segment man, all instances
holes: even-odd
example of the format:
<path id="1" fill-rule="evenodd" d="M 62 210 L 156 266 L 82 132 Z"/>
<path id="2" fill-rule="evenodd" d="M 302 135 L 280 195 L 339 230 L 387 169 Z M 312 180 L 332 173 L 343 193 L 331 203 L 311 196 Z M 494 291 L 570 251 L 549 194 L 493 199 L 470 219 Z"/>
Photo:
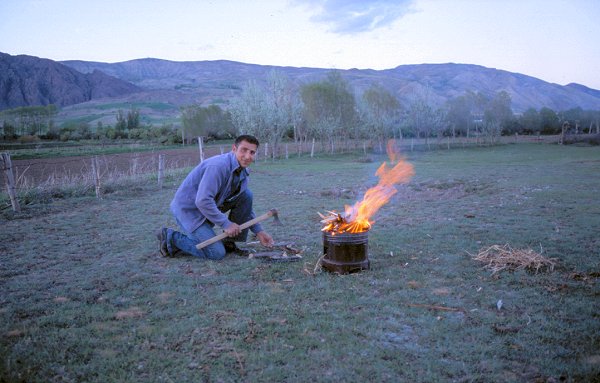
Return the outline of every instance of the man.
<path id="1" fill-rule="evenodd" d="M 160 253 L 164 256 L 171 256 L 178 252 L 207 259 L 218 260 L 224 258 L 227 252 L 242 255 L 249 254 L 235 246 L 235 241 L 246 241 L 248 229 L 241 230 L 239 225 L 256 217 L 252 208 L 253 196 L 248 187 L 248 167 L 254 160 L 259 144 L 257 139 L 250 135 L 242 135 L 236 138 L 231 152 L 209 158 L 193 169 L 184 180 L 176 192 L 169 207 L 182 231 L 165 228 L 161 229 L 158 234 Z M 213 228 L 217 224 L 229 237 L 199 250 L 195 245 L 215 236 Z M 250 227 L 251 231 L 256 234 L 262 245 L 269 247 L 273 246 L 273 239 L 258 223 Z"/>

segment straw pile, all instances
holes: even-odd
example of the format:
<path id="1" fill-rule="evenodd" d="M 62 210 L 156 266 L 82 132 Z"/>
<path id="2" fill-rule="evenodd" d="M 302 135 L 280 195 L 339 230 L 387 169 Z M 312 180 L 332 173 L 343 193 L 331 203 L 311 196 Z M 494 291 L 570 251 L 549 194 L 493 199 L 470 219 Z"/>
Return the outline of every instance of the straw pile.
<path id="1" fill-rule="evenodd" d="M 552 271 L 556 264 L 555 259 L 550 259 L 545 257 L 531 249 L 513 249 L 510 245 L 506 244 L 504 246 L 494 245 L 487 248 L 481 249 L 477 255 L 468 254 L 475 260 L 485 263 L 484 268 L 492 270 L 492 275 L 504 270 L 513 271 L 523 269 L 537 273 L 541 270 L 545 270 Z"/>

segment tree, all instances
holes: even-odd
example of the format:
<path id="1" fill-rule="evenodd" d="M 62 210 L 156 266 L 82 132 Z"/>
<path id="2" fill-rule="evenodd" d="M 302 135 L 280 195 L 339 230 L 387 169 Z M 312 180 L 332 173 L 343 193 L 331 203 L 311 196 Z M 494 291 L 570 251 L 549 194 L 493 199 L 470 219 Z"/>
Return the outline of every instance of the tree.
<path id="1" fill-rule="evenodd" d="M 250 80 L 242 89 L 241 97 L 233 101 L 231 110 L 232 120 L 239 133 L 251 134 L 261 139 L 261 130 L 266 126 L 264 112 L 265 107 L 264 92 L 254 80 Z"/>
<path id="2" fill-rule="evenodd" d="M 233 123 L 240 133 L 253 134 L 262 141 L 270 143 L 272 157 L 278 156 L 280 143 L 287 132 L 294 131 L 299 124 L 300 114 L 300 106 L 296 91 L 292 83 L 282 72 L 272 71 L 267 76 L 265 88 L 260 87 L 256 81 L 249 81 L 247 85 L 243 87 L 241 96 L 235 100 L 231 109 L 231 114 Z"/>
<path id="3" fill-rule="evenodd" d="M 541 130 L 541 120 L 540 115 L 535 108 L 528 108 L 523 114 L 520 118 L 521 125 L 523 130 L 523 133 L 528 134 L 538 134 Z"/>
<path id="4" fill-rule="evenodd" d="M 411 129 L 417 138 L 424 137 L 430 150 L 430 138 L 440 134 L 444 130 L 447 125 L 445 112 L 442 108 L 434 109 L 427 101 L 427 97 L 422 95 L 416 97 L 410 105 L 407 111 L 407 117 L 406 121 L 407 127 Z"/>
<path id="5" fill-rule="evenodd" d="M 313 136 L 320 139 L 324 139 L 328 140 L 333 150 L 336 139 L 348 139 L 357 121 L 356 108 L 356 103 L 347 81 L 342 78 L 339 72 L 331 71 L 325 80 L 304 85 L 301 89 L 301 97 L 304 105 L 303 114 L 305 120 Z"/>
<path id="6" fill-rule="evenodd" d="M 360 106 L 362 120 L 366 123 L 367 131 L 381 141 L 390 136 L 395 136 L 394 128 L 394 124 L 398 119 L 400 112 L 400 104 L 397 98 L 380 85 L 376 84 L 367 89 L 362 96 L 362 102 Z"/>
<path id="7" fill-rule="evenodd" d="M 116 131 L 115 138 L 122 138 L 126 136 L 125 132 L 127 128 L 127 119 L 124 114 L 123 110 L 120 109 L 117 111 L 115 129 Z"/>
<path id="8" fill-rule="evenodd" d="M 4 119 L 2 127 L 3 131 L 3 136 L 2 134 L 3 139 L 8 140 L 13 139 L 17 137 L 16 133 L 16 129 L 11 123 Z"/>
<path id="9" fill-rule="evenodd" d="M 446 105 L 447 113 L 447 120 L 451 127 L 453 137 L 457 134 L 469 136 L 473 130 L 478 131 L 483 125 L 483 118 L 486 107 L 488 103 L 488 98 L 479 92 L 467 91 L 465 94 L 449 100 Z"/>
<path id="10" fill-rule="evenodd" d="M 448 100 L 446 104 L 447 114 L 447 119 L 452 131 L 452 137 L 456 137 L 457 133 L 463 132 L 463 128 L 465 133 L 468 131 L 473 122 L 470 102 L 466 95 L 462 95 Z"/>
<path id="11" fill-rule="evenodd" d="M 137 108 L 133 108 L 128 111 L 127 116 L 127 130 L 136 129 L 140 127 L 140 114 L 138 109 Z"/>
<path id="12" fill-rule="evenodd" d="M 230 114 L 224 111 L 217 105 L 211 105 L 207 107 L 203 107 L 196 105 L 190 105 L 181 108 L 181 118 L 183 127 L 188 135 L 195 137 L 201 136 L 211 138 L 231 137 L 234 133 L 232 127 Z"/>
<path id="13" fill-rule="evenodd" d="M 513 115 L 511 107 L 511 98 L 507 91 L 499 91 L 494 97 L 486 106 L 484 113 L 484 131 L 492 142 L 499 136 L 504 128 L 508 126 L 513 118 Z"/>
<path id="14" fill-rule="evenodd" d="M 588 131 L 590 134 L 593 133 L 593 129 L 595 126 L 595 134 L 600 134 L 600 110 L 595 110 L 597 111 L 588 111 L 589 119 L 589 131 Z"/>
<path id="15" fill-rule="evenodd" d="M 559 133 L 561 128 L 560 124 L 560 120 L 558 116 L 555 111 L 546 107 L 541 108 L 539 113 L 540 117 L 540 126 L 542 134 L 555 134 Z"/>
<path id="16" fill-rule="evenodd" d="M 277 71 L 272 71 L 267 75 L 266 104 L 268 111 L 270 125 L 265 133 L 266 138 L 272 148 L 271 152 L 274 157 L 279 154 L 279 148 L 281 141 L 287 132 L 291 131 L 295 132 L 301 117 L 300 112 L 300 104 L 297 91 L 293 84 L 283 72 Z"/>
<path id="17" fill-rule="evenodd" d="M 471 110 L 472 124 L 472 129 L 477 133 L 481 132 L 483 126 L 485 110 L 490 98 L 479 92 L 475 92 L 469 91 L 467 93 L 470 105 Z M 467 132 L 467 137 L 471 136 L 469 129 Z"/>
<path id="18" fill-rule="evenodd" d="M 53 123 L 53 119 L 57 113 L 57 109 L 56 106 L 51 104 L 46 106 L 37 106 L 21 107 L 7 110 L 0 112 L 0 118 L 3 122 L 15 128 L 15 133 L 17 136 L 30 135 L 34 135 L 41 136 L 45 134 Z"/>

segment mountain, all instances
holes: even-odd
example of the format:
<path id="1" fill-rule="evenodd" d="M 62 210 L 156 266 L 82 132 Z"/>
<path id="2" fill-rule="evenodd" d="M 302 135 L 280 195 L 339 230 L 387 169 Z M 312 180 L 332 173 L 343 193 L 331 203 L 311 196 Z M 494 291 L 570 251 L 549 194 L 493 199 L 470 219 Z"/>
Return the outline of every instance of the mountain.
<path id="1" fill-rule="evenodd" d="M 286 67 L 250 64 L 225 60 L 180 62 L 151 58 L 139 59 L 116 63 L 95 62 L 74 60 L 59 62 L 28 56 L 11 56 L 0 52 L 0 110 L 17 106 L 55 104 L 62 106 L 57 117 L 57 123 L 74 120 L 92 123 L 100 122 L 112 124 L 118 109 L 139 108 L 143 123 L 179 123 L 180 106 L 194 104 L 206 106 L 212 104 L 227 108 L 232 99 L 240 95 L 243 87 L 251 80 L 264 85 L 268 74 L 274 70 L 282 72 L 298 85 L 321 80 L 332 70 L 324 68 Z M 448 100 L 469 91 L 478 92 L 491 97 L 501 90 L 511 94 L 513 112 L 520 113 L 531 107 L 538 109 L 545 107 L 558 111 L 579 107 L 583 109 L 600 110 L 600 91 L 572 83 L 565 86 L 546 82 L 530 76 L 471 64 L 434 64 L 404 65 L 385 70 L 359 69 L 338 70 L 358 96 L 373 84 L 379 84 L 387 89 L 398 98 L 402 105 L 407 106 L 417 97 L 424 97 L 430 104 L 441 106 Z"/>
<path id="2" fill-rule="evenodd" d="M 584 93 L 591 95 L 595 97 L 600 97 L 600 90 L 592 89 L 580 84 L 575 83 L 571 83 L 566 85 L 567 88 L 571 88 Z"/>
<path id="3" fill-rule="evenodd" d="M 122 80 L 110 76 L 100 71 L 95 70 L 84 74 L 58 62 L 46 59 L 23 55 L 13 56 L 0 52 L 0 110 L 24 106 L 45 105 L 52 104 L 63 106 L 81 103 L 97 99 L 126 95 L 141 90 L 137 86 Z"/>
<path id="4" fill-rule="evenodd" d="M 340 71 L 342 75 L 359 94 L 373 83 L 378 83 L 392 92 L 405 104 L 418 95 L 427 97 L 430 103 L 441 105 L 450 98 L 464 94 L 468 90 L 479 92 L 491 96 L 500 91 L 506 91 L 511 95 L 514 112 L 521 112 L 531 107 L 538 109 L 548 107 L 556 111 L 579 107 L 586 109 L 600 109 L 600 91 L 577 84 L 561 85 L 546 82 L 530 76 L 476 65 L 447 63 L 438 64 L 403 65 L 387 70 L 353 69 Z M 266 66 L 221 60 L 217 61 L 178 62 L 149 58 L 110 64 L 106 63 L 79 61 L 63 61 L 64 64 L 83 73 L 99 70 L 110 75 L 132 83 L 144 89 L 161 90 L 179 90 L 182 94 L 194 92 L 203 103 L 209 103 L 218 98 L 229 99 L 237 94 L 250 79 L 263 84 L 268 73 L 275 69 L 284 73 L 299 84 L 322 79 L 331 69 Z"/>

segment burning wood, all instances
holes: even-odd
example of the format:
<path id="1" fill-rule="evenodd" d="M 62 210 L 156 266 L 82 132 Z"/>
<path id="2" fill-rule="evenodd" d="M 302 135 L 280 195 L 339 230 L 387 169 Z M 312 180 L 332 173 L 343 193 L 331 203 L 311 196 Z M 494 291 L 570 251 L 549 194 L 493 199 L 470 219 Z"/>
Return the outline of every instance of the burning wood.
<path id="1" fill-rule="evenodd" d="M 368 231 L 372 223 L 371 218 L 382 206 L 386 204 L 397 191 L 395 185 L 408 182 L 414 174 L 413 166 L 404 160 L 395 149 L 395 140 L 389 140 L 387 146 L 387 151 L 390 161 L 393 166 L 389 166 L 384 161 L 375 173 L 379 177 L 379 181 L 377 185 L 367 190 L 362 200 L 357 202 L 352 206 L 345 206 L 345 213 L 338 213 L 334 211 L 328 211 L 326 215 L 319 213 L 323 226 L 322 231 L 336 233 L 358 233 Z"/>
<path id="2" fill-rule="evenodd" d="M 320 222 L 325 225 L 321 230 L 325 232 L 342 233 L 355 233 L 364 232 L 369 230 L 371 226 L 370 222 L 368 220 L 364 221 L 349 221 L 347 218 L 345 213 L 338 213 L 334 211 L 327 211 L 328 215 L 324 215 L 319 212 L 318 213 L 321 218 L 322 218 Z"/>

